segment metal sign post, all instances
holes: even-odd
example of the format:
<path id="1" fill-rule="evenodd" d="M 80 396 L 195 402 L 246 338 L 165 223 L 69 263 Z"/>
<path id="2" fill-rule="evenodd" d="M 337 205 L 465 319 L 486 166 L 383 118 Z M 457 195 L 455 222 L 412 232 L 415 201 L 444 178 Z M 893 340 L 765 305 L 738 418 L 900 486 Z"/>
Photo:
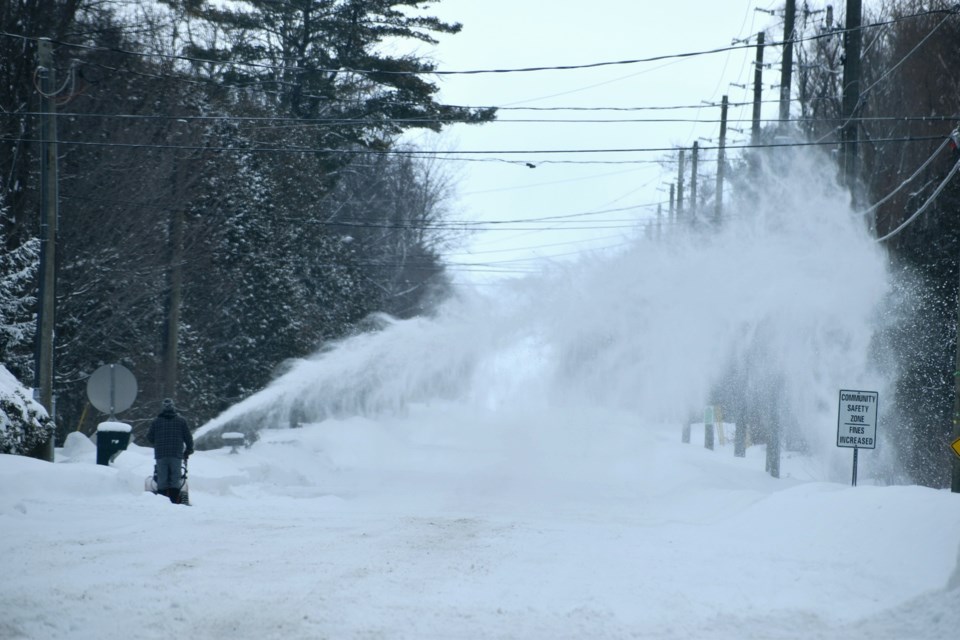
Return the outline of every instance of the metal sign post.
<path id="1" fill-rule="evenodd" d="M 876 437 L 879 393 L 872 391 L 840 390 L 839 397 L 837 447 L 853 448 L 853 459 L 852 486 L 857 486 L 858 452 L 860 448 L 869 449 L 876 449 Z"/>

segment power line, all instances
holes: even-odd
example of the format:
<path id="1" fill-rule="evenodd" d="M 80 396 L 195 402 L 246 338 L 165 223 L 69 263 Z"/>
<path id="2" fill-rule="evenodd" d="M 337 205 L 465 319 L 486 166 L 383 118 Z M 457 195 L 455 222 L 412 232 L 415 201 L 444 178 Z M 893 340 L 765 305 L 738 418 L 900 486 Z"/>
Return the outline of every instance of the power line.
<path id="1" fill-rule="evenodd" d="M 908 59 L 926 43 L 946 22 L 951 15 L 947 15 L 937 24 L 909 51 L 900 58 L 893 66 L 889 68 L 874 82 L 861 92 L 861 97 L 868 94 L 874 87 L 893 73 Z"/>
<path id="2" fill-rule="evenodd" d="M 909 51 L 865 90 L 859 92 L 855 105 L 850 109 L 849 114 L 837 128 L 846 129 L 848 125 L 856 121 L 854 114 L 858 113 L 863 104 L 868 92 L 881 82 L 886 79 L 923 45 L 943 25 L 950 16 L 957 14 L 960 4 L 955 4 L 951 10 L 940 10 L 907 16 L 912 17 L 923 15 L 930 15 L 934 13 L 946 13 L 947 15 L 938 23 Z M 900 21 L 900 19 L 894 19 L 881 23 L 877 23 L 881 26 L 886 26 Z M 833 134 L 828 132 L 819 138 L 817 142 L 824 140 Z M 830 31 L 834 33 L 838 31 Z"/>
<path id="3" fill-rule="evenodd" d="M 893 190 L 868 208 L 860 212 L 861 215 L 866 215 L 873 212 L 892 198 L 904 188 L 925 170 L 939 154 L 943 149 L 947 147 L 951 140 L 948 136 L 935 151 L 920 166 L 917 170 Z"/>
<path id="4" fill-rule="evenodd" d="M 363 75 L 466 75 L 499 74 L 578 70 L 629 65 L 695 57 L 752 48 L 753 44 L 738 44 L 710 49 L 675 53 L 628 59 L 565 65 L 552 65 L 506 68 L 455 70 L 427 69 L 417 70 L 383 70 L 343 67 L 333 68 L 313 67 L 307 68 L 278 66 L 269 64 L 228 60 L 207 59 L 191 56 L 135 51 L 114 47 L 88 45 L 51 40 L 52 43 L 60 46 L 92 51 L 102 51 L 146 58 L 154 58 L 184 62 L 230 66 L 243 66 L 271 71 L 304 72 L 355 73 Z M 956 5 L 949 9 L 933 9 L 856 27 L 852 29 L 840 29 L 801 38 L 794 38 L 790 42 L 797 43 L 835 37 L 837 35 L 881 27 L 915 18 L 938 14 L 956 14 L 960 11 Z M 37 42 L 41 38 L 0 31 L 1 36 Z M 774 41 L 766 44 L 776 47 L 790 43 Z M 295 63 L 300 61 L 292 59 L 280 61 Z"/>
<path id="5" fill-rule="evenodd" d="M 92 61 L 85 61 L 86 64 L 100 67 L 115 73 L 127 73 L 152 79 L 182 82 L 204 86 L 229 87 L 240 89 L 254 88 L 267 95 L 278 96 L 282 95 L 279 91 L 267 89 L 262 81 L 242 82 L 227 82 L 212 78 L 197 79 L 161 73 L 152 73 L 126 68 L 115 67 Z M 696 105 L 621 107 L 566 107 L 480 106 L 446 105 L 451 108 L 482 110 L 539 110 L 614 111 L 669 110 L 695 109 L 700 110 L 704 108 L 703 103 Z M 365 106 L 365 101 L 357 98 L 351 99 L 333 98 L 304 93 L 303 98 L 322 100 L 324 104 L 353 105 L 359 107 Z M 751 102 L 731 103 L 733 107 L 754 104 Z M 279 85 L 288 84 L 281 81 L 270 80 L 269 83 Z M 777 100 L 762 100 L 761 103 L 778 102 Z M 451 120 L 450 123 L 462 122 L 462 120 Z"/>
<path id="6" fill-rule="evenodd" d="M 287 219 L 288 221 L 319 226 L 336 227 L 413 230 L 426 229 L 436 230 L 485 231 L 494 229 L 503 225 L 544 223 L 561 224 L 580 222 L 577 219 L 604 214 L 619 213 L 641 209 L 649 209 L 666 203 L 662 202 L 640 203 L 628 206 L 577 212 L 573 213 L 490 221 L 458 220 L 427 223 L 384 223 L 361 220 L 319 220 Z M 59 195 L 64 199 L 80 200 L 106 204 L 145 208 L 168 209 L 173 205 L 155 202 L 94 198 L 68 194 Z M 592 220 L 598 226 L 590 227 L 596 229 L 613 228 L 607 225 L 637 222 L 632 219 L 617 218 L 604 220 Z"/>
<path id="7" fill-rule="evenodd" d="M 597 153 L 615 153 L 656 151 L 665 152 L 672 152 L 675 148 L 647 148 L 645 149 L 593 149 L 533 150 L 499 151 L 474 151 L 452 152 L 457 155 L 474 154 L 545 154 L 560 153 L 564 154 Z M 224 147 L 220 148 L 212 147 L 208 148 L 200 147 L 176 147 L 187 149 L 206 149 L 216 151 L 268 152 L 279 152 L 283 151 L 300 152 L 319 152 L 346 153 L 350 154 L 357 153 L 366 154 L 372 152 L 365 150 L 319 149 L 291 148 L 287 149 L 249 148 L 232 148 Z M 831 142 L 823 143 L 819 142 L 811 143 L 788 143 L 745 145 L 731 145 L 726 148 L 761 148 L 793 146 L 809 146 L 819 144 L 835 144 Z M 701 122 L 706 123 L 719 122 L 715 120 L 687 119 L 650 119 L 648 120 L 636 120 L 634 121 L 667 122 Z M 432 153 L 420 151 L 405 152 L 401 151 L 400 154 L 412 155 L 416 154 L 417 157 L 443 157 L 451 152 L 444 152 Z M 115 143 L 86 143 L 76 142 L 72 144 L 97 144 L 108 146 L 145 147 L 160 148 L 171 148 L 170 146 L 158 145 L 122 145 Z M 526 122 L 530 123 L 541 122 L 581 122 L 570 120 L 538 120 L 530 119 L 526 120 L 518 119 L 516 120 L 501 120 L 505 122 Z M 932 138 L 912 138 L 895 138 L 877 139 L 873 142 L 919 141 Z M 398 119 L 397 122 L 444 122 L 439 119 Z M 916 17 L 916 15 L 928 15 L 939 11 L 931 11 L 878 24 L 886 25 L 910 17 Z M 331 124 L 341 124 L 359 121 L 346 119 L 328 121 Z M 491 72 L 503 72 L 535 70 L 535 68 L 512 70 L 491 70 Z M 582 121 L 585 122 L 627 122 L 614 120 L 598 120 L 596 121 Z M 886 120 L 893 120 L 908 121 L 907 117 L 901 118 L 887 117 Z M 604 65 L 609 63 L 597 63 L 589 65 L 583 65 L 582 68 Z M 925 117 L 917 117 L 918 120 L 933 121 L 937 118 Z M 688 54 L 677 54 L 677 56 L 690 55 L 698 55 L 699 51 Z M 455 158 L 461 161 L 476 160 L 472 158 Z M 554 67 L 557 71 L 573 67 Z M 838 119 L 824 119 L 821 121 L 841 121 Z M 706 150 L 718 148 L 706 146 L 701 148 Z M 224 118 L 211 115 L 210 119 L 222 119 Z M 275 118 L 265 118 L 265 120 L 282 121 Z M 491 159 L 495 161 L 510 162 L 502 159 Z M 547 108 L 535 108 L 531 107 L 527 109 L 549 109 Z M 770 122 L 779 121 L 770 119 L 764 122 Z M 608 64 L 618 64 L 624 61 L 620 61 Z M 945 115 L 939 119 L 949 119 Z M 543 163 L 561 161 L 543 161 Z M 949 15 L 957 12 L 948 11 Z M 894 68 L 903 62 L 902 59 Z M 877 25 L 867 25 L 863 28 Z M 883 79 L 886 75 L 880 78 L 877 82 Z M 158 118 L 167 116 L 154 116 Z M 698 105 L 700 109 L 704 105 Z M 869 119 L 863 118 L 864 122 Z M 480 72 L 476 71 L 468 73 Z"/>
<path id="8" fill-rule="evenodd" d="M 960 160 L 957 160 L 949 172 L 930 196 L 918 210 L 897 227 L 893 230 L 881 237 L 877 238 L 877 242 L 883 242 L 897 235 L 913 222 L 930 207 L 960 168 Z"/>
<path id="9" fill-rule="evenodd" d="M 413 157 L 445 159 L 449 156 L 520 155 L 616 154 L 632 153 L 675 152 L 679 147 L 586 148 L 578 149 L 510 149 L 431 151 L 411 149 L 376 150 L 370 149 L 290 146 L 286 147 L 249 147 L 126 143 L 70 140 L 58 140 L 59 144 L 113 148 L 221 152 L 258 153 L 303 153 L 361 155 L 393 155 Z M 804 142 L 781 142 L 728 145 L 724 149 L 762 149 L 831 146 L 837 142 L 819 140 Z M 920 142 L 932 140 L 940 140 L 943 136 L 907 136 L 900 137 L 875 138 L 870 142 Z M 44 140 L 29 138 L 5 138 L 6 142 L 41 143 Z M 720 149 L 715 145 L 700 146 L 700 151 Z"/>
<path id="10" fill-rule="evenodd" d="M 563 257 L 577 256 L 629 246 L 631 242 L 618 242 L 620 243 L 598 246 L 586 246 L 579 250 L 545 255 L 537 255 L 521 258 L 480 262 L 473 263 L 458 261 L 460 262 L 444 263 L 459 266 L 471 267 L 474 266 L 491 266 L 515 264 L 520 264 L 550 260 Z"/>
<path id="11" fill-rule="evenodd" d="M 483 255 L 497 253 L 508 253 L 520 251 L 534 251 L 540 249 L 552 248 L 561 246 L 580 245 L 590 242 L 622 238 L 622 234 L 614 234 L 603 236 L 590 238 L 589 240 L 580 240 L 533 245 L 521 245 L 513 248 L 505 249 L 498 249 L 475 251 L 471 250 L 467 251 L 448 251 L 443 255 L 460 255 L 464 256 Z"/>
<path id="12" fill-rule="evenodd" d="M 499 111 L 638 111 L 700 109 L 706 105 L 702 104 L 691 105 L 629 106 L 625 107 L 603 106 L 592 107 L 570 106 L 537 107 L 527 106 L 482 106 L 448 105 L 452 107 L 467 109 L 495 109 Z M 729 103 L 733 106 L 741 106 L 749 103 Z M 772 99 L 763 102 L 777 102 Z"/>
<path id="13" fill-rule="evenodd" d="M 275 123 L 286 126 L 322 127 L 361 124 L 454 124 L 462 121 L 456 118 L 428 117 L 392 118 L 382 121 L 371 120 L 363 117 L 304 118 L 281 116 L 204 115 L 200 116 L 157 114 L 91 113 L 57 111 L 58 118 L 93 118 L 127 120 L 167 120 L 193 122 Z M 487 126 L 502 123 L 513 124 L 617 124 L 648 123 L 655 124 L 676 123 L 721 124 L 720 118 L 606 118 L 602 119 L 552 118 L 499 118 L 483 124 Z M 816 124 L 850 122 L 939 122 L 960 120 L 960 114 L 935 116 L 928 115 L 904 116 L 860 116 L 846 119 L 841 116 L 778 118 L 762 118 L 758 121 L 765 124 Z M 37 111 L 0 113 L 0 117 L 41 117 L 48 114 Z M 752 123 L 752 118 L 728 119 L 727 123 Z"/>

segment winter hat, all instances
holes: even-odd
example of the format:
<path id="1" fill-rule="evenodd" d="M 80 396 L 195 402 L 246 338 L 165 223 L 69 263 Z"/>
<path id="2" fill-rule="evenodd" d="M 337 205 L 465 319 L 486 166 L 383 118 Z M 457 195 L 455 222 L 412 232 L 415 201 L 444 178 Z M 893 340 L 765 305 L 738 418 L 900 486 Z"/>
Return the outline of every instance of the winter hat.
<path id="1" fill-rule="evenodd" d="M 165 398 L 162 402 L 162 409 L 165 410 L 170 409 L 175 411 L 174 401 L 170 398 Z"/>

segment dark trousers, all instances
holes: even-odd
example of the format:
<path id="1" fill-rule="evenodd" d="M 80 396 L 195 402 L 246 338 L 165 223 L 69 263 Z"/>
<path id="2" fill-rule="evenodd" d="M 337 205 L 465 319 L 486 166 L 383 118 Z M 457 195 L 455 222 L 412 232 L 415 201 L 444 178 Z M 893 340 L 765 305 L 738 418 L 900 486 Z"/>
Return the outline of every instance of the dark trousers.
<path id="1" fill-rule="evenodd" d="M 168 489 L 180 489 L 182 480 L 182 459 L 178 457 L 165 457 L 156 459 L 157 475 L 157 488 L 160 493 L 164 493 Z"/>

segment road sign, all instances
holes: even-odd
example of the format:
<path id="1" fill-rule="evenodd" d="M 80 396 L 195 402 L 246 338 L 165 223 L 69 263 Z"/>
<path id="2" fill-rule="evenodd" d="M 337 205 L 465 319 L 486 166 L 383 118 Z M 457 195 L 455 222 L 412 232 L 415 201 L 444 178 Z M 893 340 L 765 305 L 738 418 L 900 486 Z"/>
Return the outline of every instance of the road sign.
<path id="1" fill-rule="evenodd" d="M 132 372 L 122 365 L 116 364 L 100 366 L 89 378 L 87 384 L 87 394 L 91 404 L 100 411 L 112 416 L 131 407 L 136 397 L 138 389 L 136 380 Z"/>
<path id="2" fill-rule="evenodd" d="M 956 453 L 959 458 L 960 456 L 960 438 L 958 438 L 952 442 L 950 446 L 951 446 L 952 450 Z"/>
<path id="3" fill-rule="evenodd" d="M 868 391 L 840 390 L 839 400 L 837 446 L 858 449 L 876 449 L 876 437 L 878 406 L 878 392 Z"/>

